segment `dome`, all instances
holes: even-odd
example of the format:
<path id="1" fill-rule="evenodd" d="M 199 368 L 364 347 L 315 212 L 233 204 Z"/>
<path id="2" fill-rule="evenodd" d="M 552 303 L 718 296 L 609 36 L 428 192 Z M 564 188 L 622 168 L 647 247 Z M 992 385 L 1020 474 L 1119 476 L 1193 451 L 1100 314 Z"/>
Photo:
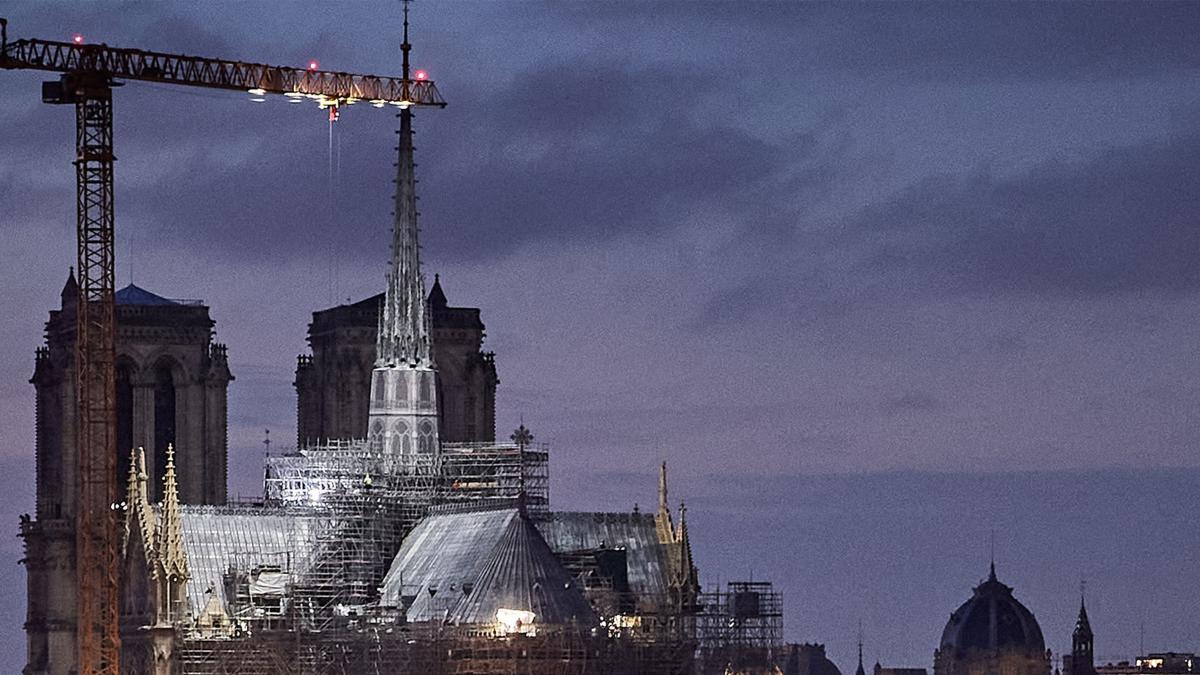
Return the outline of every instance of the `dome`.
<path id="1" fill-rule="evenodd" d="M 787 649 L 787 655 L 783 671 L 785 675 L 842 675 L 836 665 L 827 658 L 824 644 L 788 644 Z"/>
<path id="2" fill-rule="evenodd" d="M 943 653 L 973 650 L 1019 650 L 1032 655 L 1045 652 L 1044 638 L 1034 615 L 1012 595 L 1012 589 L 997 580 L 993 565 L 988 579 L 974 589 L 974 595 L 952 614 L 943 632 L 940 648 Z"/>

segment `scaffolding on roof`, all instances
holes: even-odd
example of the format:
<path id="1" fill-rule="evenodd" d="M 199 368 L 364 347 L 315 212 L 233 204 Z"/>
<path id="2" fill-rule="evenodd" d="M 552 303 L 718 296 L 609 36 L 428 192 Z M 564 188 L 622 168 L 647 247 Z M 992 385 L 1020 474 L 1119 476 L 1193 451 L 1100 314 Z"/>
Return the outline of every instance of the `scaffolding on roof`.
<path id="1" fill-rule="evenodd" d="M 263 505 L 226 508 L 220 513 L 229 523 L 196 519 L 214 545 L 204 576 L 220 578 L 223 602 L 209 602 L 191 627 L 176 632 L 176 650 L 183 675 L 380 672 L 498 673 L 502 672 L 676 674 L 709 672 L 706 662 L 744 660 L 779 641 L 780 605 L 769 584 L 750 581 L 698 599 L 666 584 L 667 557 L 653 530 L 653 517 L 636 514 L 550 514 L 547 447 L 528 444 L 448 444 L 424 468 L 402 470 L 365 441 L 326 442 L 268 458 Z M 540 624 L 535 635 L 509 635 L 491 623 L 455 624 L 446 612 L 433 612 L 439 620 L 407 622 L 408 599 L 393 606 L 380 597 L 380 587 L 405 535 L 429 512 L 447 513 L 520 500 L 601 619 L 599 626 Z M 239 529 L 291 529 L 290 535 L 246 534 L 241 549 L 223 551 L 214 543 Z M 270 521 L 251 526 L 255 513 L 262 513 Z M 275 522 L 286 514 L 292 525 Z"/>
<path id="2" fill-rule="evenodd" d="M 319 675 L 353 673 L 441 673 L 463 675 L 533 672 L 550 675 L 579 675 L 621 673 L 629 675 L 680 675 L 693 672 L 695 641 L 653 638 L 646 632 L 639 635 L 612 635 L 584 626 L 572 624 L 541 628 L 536 634 L 518 635 L 506 633 L 490 625 L 457 626 L 434 622 L 399 625 L 380 624 L 367 615 L 358 622 L 318 632 L 273 630 L 233 639 L 209 638 L 182 640 L 175 646 L 182 675 Z"/>
<path id="3" fill-rule="evenodd" d="M 549 513 L 549 448 L 544 444 L 492 443 L 447 443 L 442 446 L 442 472 L 445 482 L 439 494 L 439 503 L 457 503 L 523 497 L 526 510 L 535 517 Z"/>
<path id="4" fill-rule="evenodd" d="M 782 626 L 783 616 L 782 597 L 769 581 L 730 581 L 723 590 L 719 587 L 707 592 L 702 592 L 697 596 L 696 635 L 701 674 L 735 672 L 769 672 L 783 652 Z"/>

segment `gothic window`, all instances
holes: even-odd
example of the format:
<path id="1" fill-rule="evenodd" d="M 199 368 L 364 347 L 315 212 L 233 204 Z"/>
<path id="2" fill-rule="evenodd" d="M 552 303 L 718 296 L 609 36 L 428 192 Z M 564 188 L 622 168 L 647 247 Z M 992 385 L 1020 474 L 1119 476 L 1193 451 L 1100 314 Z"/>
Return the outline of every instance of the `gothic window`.
<path id="1" fill-rule="evenodd" d="M 428 405 L 431 403 L 432 393 L 432 375 L 428 373 L 421 373 L 419 376 L 420 387 L 419 398 L 420 403 L 424 405 Z"/>
<path id="2" fill-rule="evenodd" d="M 373 398 L 372 405 L 376 407 L 382 407 L 386 399 L 386 381 L 384 372 L 379 372 L 374 375 Z"/>
<path id="3" fill-rule="evenodd" d="M 154 502 L 161 499 L 161 488 L 165 471 L 167 446 L 176 442 L 176 385 L 170 365 L 166 363 L 160 363 L 155 370 L 154 413 L 154 476 L 151 488 Z"/>
<path id="4" fill-rule="evenodd" d="M 394 400 L 402 404 L 407 402 L 409 398 L 408 385 L 409 385 L 407 377 L 402 374 L 394 379 L 395 391 L 393 394 Z"/>
<path id="5" fill-rule="evenodd" d="M 116 430 L 117 474 L 118 484 L 126 479 L 130 466 L 129 457 L 134 444 L 133 437 L 133 409 L 132 368 L 129 363 L 119 363 L 116 369 L 116 392 L 117 426 Z"/>
<path id="6" fill-rule="evenodd" d="M 433 452 L 433 429 L 432 424 L 428 421 L 422 421 L 419 427 L 418 451 L 423 454 L 429 454 Z"/>

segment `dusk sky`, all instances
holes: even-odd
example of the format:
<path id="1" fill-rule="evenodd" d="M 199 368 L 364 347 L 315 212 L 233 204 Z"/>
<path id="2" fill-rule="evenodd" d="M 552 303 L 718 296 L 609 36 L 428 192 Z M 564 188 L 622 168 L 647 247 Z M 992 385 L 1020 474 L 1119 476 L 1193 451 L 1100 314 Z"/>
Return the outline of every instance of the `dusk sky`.
<path id="1" fill-rule="evenodd" d="M 656 465 L 670 463 L 673 501 L 686 499 L 703 582 L 749 576 L 776 580 L 785 594 L 788 640 L 825 642 L 843 673 L 852 673 L 856 622 L 863 620 L 869 660 L 928 668 L 945 620 L 987 572 L 989 531 L 995 530 L 999 575 L 1037 615 L 1051 650 L 1067 648 L 1081 575 L 1088 578 L 1098 657 L 1135 657 L 1143 630 L 1146 649 L 1200 650 L 1195 584 L 1200 565 L 1197 490 L 1200 486 L 1200 227 L 1200 4 L 861 4 L 602 2 L 516 3 L 421 0 L 413 5 L 413 62 L 433 77 L 450 106 L 415 116 L 424 272 L 439 275 L 451 305 L 480 307 L 500 375 L 496 431 L 505 438 L 521 418 L 551 450 L 553 508 L 625 510 L 653 505 Z M 388 251 L 396 117 L 364 105 L 347 108 L 332 131 L 317 106 L 174 86 L 130 83 L 116 91 L 117 279 L 172 298 L 204 298 L 230 351 L 230 493 L 258 493 L 265 428 L 277 447 L 295 442 L 294 368 L 312 311 L 381 292 Z M 73 109 L 40 103 L 41 72 L 0 71 L 0 495 L 0 652 L 21 653 L 24 583 L 16 516 L 33 509 L 33 353 L 74 258 Z M 10 38 L 85 39 L 123 46 L 334 70 L 399 75 L 399 2 L 13 2 L 4 5 Z"/>

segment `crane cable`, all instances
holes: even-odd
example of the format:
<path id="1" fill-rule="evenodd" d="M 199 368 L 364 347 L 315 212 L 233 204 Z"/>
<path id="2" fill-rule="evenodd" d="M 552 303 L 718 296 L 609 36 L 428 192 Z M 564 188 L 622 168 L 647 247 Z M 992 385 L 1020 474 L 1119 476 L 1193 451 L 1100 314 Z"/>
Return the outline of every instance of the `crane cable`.
<path id="1" fill-rule="evenodd" d="M 335 123 L 338 118 L 336 107 L 330 109 L 328 120 L 327 182 L 328 224 L 329 232 L 333 234 L 333 249 L 330 262 L 329 277 L 329 299 L 331 307 L 336 301 L 340 290 L 340 239 L 336 233 L 337 226 L 335 219 L 337 213 L 336 202 L 340 180 L 340 154 L 341 144 L 340 135 L 335 132 Z"/>

